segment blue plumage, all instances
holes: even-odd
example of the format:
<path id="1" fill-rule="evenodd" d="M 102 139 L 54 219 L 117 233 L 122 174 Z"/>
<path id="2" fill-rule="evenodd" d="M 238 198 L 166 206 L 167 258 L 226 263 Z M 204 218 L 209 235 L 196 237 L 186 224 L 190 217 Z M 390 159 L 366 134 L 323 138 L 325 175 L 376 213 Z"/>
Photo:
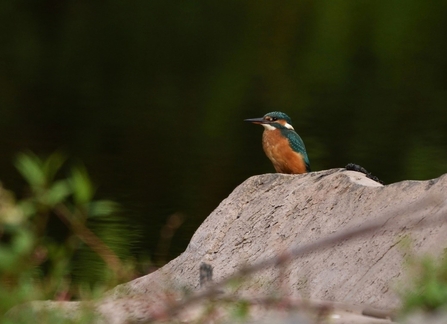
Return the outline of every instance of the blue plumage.
<path id="1" fill-rule="evenodd" d="M 301 138 L 294 130 L 288 129 L 282 127 L 281 130 L 281 134 L 288 139 L 288 140 L 293 151 L 294 151 L 302 155 L 306 165 L 306 169 L 308 173 L 311 171 L 309 158 L 308 157 L 304 142 Z"/>

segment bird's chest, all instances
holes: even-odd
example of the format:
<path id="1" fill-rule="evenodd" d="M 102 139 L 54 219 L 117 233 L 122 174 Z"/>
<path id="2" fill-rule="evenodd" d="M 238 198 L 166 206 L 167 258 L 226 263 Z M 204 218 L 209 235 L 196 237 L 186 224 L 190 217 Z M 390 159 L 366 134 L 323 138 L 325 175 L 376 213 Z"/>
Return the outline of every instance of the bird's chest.
<path id="1" fill-rule="evenodd" d="M 263 134 L 263 148 L 267 156 L 273 164 L 276 172 L 297 174 L 298 173 L 306 173 L 306 168 L 302 156 L 298 153 L 292 150 L 289 140 L 281 134 L 281 131 L 276 129 L 277 130 L 265 130 Z"/>
<path id="2" fill-rule="evenodd" d="M 285 159 L 287 155 L 291 152 L 290 144 L 287 138 L 282 135 L 280 130 L 265 130 L 263 134 L 263 148 L 266 154 L 272 162 L 280 162 Z"/>

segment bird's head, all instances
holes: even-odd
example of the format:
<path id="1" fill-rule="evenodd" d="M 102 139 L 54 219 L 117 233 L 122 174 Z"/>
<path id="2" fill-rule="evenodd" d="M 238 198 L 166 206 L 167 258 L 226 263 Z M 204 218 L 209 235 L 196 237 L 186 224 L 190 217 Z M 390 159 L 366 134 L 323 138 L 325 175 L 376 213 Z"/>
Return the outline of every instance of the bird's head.
<path id="1" fill-rule="evenodd" d="M 244 121 L 262 125 L 265 129 L 270 130 L 279 129 L 284 128 L 293 130 L 294 129 L 292 125 L 291 124 L 291 118 L 286 114 L 282 112 L 270 112 L 260 118 L 245 119 Z"/>

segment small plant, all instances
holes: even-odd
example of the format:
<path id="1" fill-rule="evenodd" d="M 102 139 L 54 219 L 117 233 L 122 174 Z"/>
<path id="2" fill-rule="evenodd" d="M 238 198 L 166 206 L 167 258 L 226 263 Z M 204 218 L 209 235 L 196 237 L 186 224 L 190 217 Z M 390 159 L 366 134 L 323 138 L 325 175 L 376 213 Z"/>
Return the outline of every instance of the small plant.
<path id="1" fill-rule="evenodd" d="M 443 309 L 447 309 L 447 259 L 445 253 L 440 259 L 435 259 L 432 257 L 426 256 L 421 259 L 412 261 L 410 266 L 413 273 L 413 283 L 411 287 L 403 292 L 401 295 L 403 302 L 403 312 L 407 313 L 418 309 L 424 311 L 431 312 Z"/>
<path id="2" fill-rule="evenodd" d="M 18 155 L 14 165 L 27 183 L 27 193 L 23 199 L 17 200 L 12 192 L 0 187 L 0 316 L 13 306 L 26 301 L 42 299 L 67 300 L 98 296 L 105 290 L 130 279 L 134 276 L 132 263 L 123 263 L 123 259 L 129 256 L 132 237 L 130 230 L 120 224 L 119 205 L 109 200 L 94 200 L 95 189 L 85 168 L 81 166 L 67 168 L 65 164 L 66 158 L 57 152 L 44 159 L 30 153 Z M 63 170 L 67 170 L 68 176 L 62 177 Z"/>

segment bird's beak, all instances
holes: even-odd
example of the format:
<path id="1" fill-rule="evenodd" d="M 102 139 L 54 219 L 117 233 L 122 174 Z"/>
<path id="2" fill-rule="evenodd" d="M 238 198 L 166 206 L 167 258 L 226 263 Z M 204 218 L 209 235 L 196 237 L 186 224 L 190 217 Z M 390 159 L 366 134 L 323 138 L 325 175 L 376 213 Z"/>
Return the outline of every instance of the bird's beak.
<path id="1" fill-rule="evenodd" d="M 265 124 L 269 122 L 265 120 L 261 117 L 262 118 L 254 118 L 248 119 L 244 119 L 245 122 L 248 122 L 256 124 Z"/>

